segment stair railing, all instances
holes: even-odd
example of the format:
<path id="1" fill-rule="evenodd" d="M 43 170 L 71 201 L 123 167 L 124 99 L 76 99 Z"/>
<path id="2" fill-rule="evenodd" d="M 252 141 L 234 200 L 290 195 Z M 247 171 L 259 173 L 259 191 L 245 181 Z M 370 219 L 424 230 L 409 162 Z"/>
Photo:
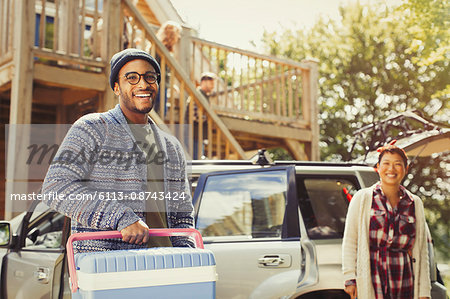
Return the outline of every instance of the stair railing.
<path id="1" fill-rule="evenodd" d="M 12 60 L 13 36 L 13 24 L 14 24 L 13 20 L 14 14 L 13 15 L 14 9 L 14 0 L 0 0 L 0 66 L 6 64 Z"/>
<path id="2" fill-rule="evenodd" d="M 282 59 L 236 48 L 194 37 L 192 39 L 191 80 L 199 81 L 201 73 L 207 71 L 216 73 L 219 78 L 216 88 L 216 99 L 212 101 L 214 110 L 218 113 L 249 119 L 292 124 L 302 127 L 310 127 L 311 113 L 309 107 L 317 103 L 309 103 L 317 98 L 311 99 L 309 89 L 311 64 L 304 62 L 299 63 L 291 60 Z"/>
<path id="3" fill-rule="evenodd" d="M 148 51 L 160 62 L 161 70 L 161 78 L 159 100 L 156 111 L 172 131 L 186 147 L 187 152 L 194 158 L 225 159 L 234 158 L 238 159 L 245 158 L 245 154 L 241 147 L 231 133 L 210 106 L 205 98 L 196 89 L 186 73 L 165 47 L 157 38 L 152 29 L 130 0 L 123 0 L 121 9 L 124 32 L 121 39 L 121 48 L 133 47 Z"/>
<path id="4" fill-rule="evenodd" d="M 52 1 L 44 0 L 35 0 L 36 21 L 34 48 L 34 55 L 45 62 L 49 61 L 72 68 L 80 68 L 86 70 L 97 72 L 103 72 L 106 62 L 102 57 L 102 51 L 105 43 L 102 43 L 104 11 L 105 5 L 109 5 L 107 2 L 99 0 L 88 1 L 84 0 L 80 1 L 72 1 L 56 0 Z"/>

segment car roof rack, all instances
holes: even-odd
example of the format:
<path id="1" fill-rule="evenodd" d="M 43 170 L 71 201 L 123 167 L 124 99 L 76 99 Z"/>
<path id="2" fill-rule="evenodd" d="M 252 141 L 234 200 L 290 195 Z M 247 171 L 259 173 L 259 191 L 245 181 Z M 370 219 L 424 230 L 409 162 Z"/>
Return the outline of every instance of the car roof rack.
<path id="1" fill-rule="evenodd" d="M 450 129 L 445 127 L 445 125 L 439 125 L 424 118 L 419 110 L 414 110 L 401 113 L 383 120 L 377 121 L 370 124 L 359 129 L 354 132 L 354 138 L 349 156 L 357 161 L 368 163 L 373 162 L 374 152 L 377 157 L 376 151 L 379 147 L 383 146 L 395 139 L 397 141 L 396 145 L 405 150 L 407 154 L 413 156 L 412 162 L 419 156 L 426 155 L 430 151 L 432 146 L 428 147 L 427 152 L 422 152 L 426 148 L 427 143 L 435 141 L 442 143 L 444 142 L 439 141 L 450 137 Z M 364 156 L 358 158 L 352 157 L 355 153 L 358 144 L 362 145 L 364 152 Z M 442 147 L 442 144 L 438 144 L 439 146 L 434 146 L 438 152 Z"/>
<path id="2" fill-rule="evenodd" d="M 284 166 L 288 165 L 303 166 L 338 166 L 342 167 L 361 166 L 368 166 L 368 164 L 359 162 L 340 162 L 318 161 L 303 161 L 291 160 L 281 161 L 277 160 L 270 164 L 272 166 Z M 187 162 L 190 165 L 233 165 L 237 166 L 240 165 L 244 166 L 249 165 L 247 166 L 256 165 L 249 160 L 192 160 Z"/>

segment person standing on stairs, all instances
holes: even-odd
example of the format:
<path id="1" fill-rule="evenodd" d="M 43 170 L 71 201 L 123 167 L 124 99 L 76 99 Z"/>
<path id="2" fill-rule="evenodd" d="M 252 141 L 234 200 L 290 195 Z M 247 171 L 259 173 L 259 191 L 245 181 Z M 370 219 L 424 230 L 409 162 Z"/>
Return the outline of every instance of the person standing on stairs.
<path id="1" fill-rule="evenodd" d="M 193 155 L 194 159 L 205 159 L 205 149 L 208 144 L 208 138 L 207 134 L 208 130 L 206 118 L 206 115 L 204 115 L 202 120 L 199 119 L 198 114 L 198 108 L 195 104 L 194 109 L 194 119 L 193 123 L 194 137 L 194 151 Z M 208 101 L 210 104 L 210 97 L 214 96 L 214 92 L 216 76 L 213 72 L 205 72 L 201 74 L 200 84 L 197 89 Z M 202 122 L 203 132 L 202 144 L 202 150 L 200 154 L 198 152 L 198 144 L 199 140 L 198 135 L 199 122 Z M 187 114 L 185 118 L 187 120 Z"/>
<path id="2" fill-rule="evenodd" d="M 215 96 L 213 92 L 215 87 L 216 74 L 209 72 L 205 72 L 201 74 L 200 84 L 197 89 L 207 100 L 209 100 L 211 96 Z"/>

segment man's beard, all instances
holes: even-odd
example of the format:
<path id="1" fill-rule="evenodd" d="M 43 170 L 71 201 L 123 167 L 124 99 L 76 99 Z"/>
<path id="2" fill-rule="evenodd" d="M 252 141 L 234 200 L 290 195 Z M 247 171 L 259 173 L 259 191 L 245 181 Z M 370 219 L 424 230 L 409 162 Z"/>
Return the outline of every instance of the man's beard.
<path id="1" fill-rule="evenodd" d="M 142 108 L 144 109 L 139 109 L 136 105 L 128 95 L 122 91 L 120 84 L 119 83 L 119 88 L 120 96 L 123 100 L 124 104 L 126 105 L 128 109 L 134 112 L 145 114 L 149 113 L 153 108 L 157 94 L 157 91 L 152 91 L 152 89 L 148 88 L 140 91 L 147 91 L 151 92 L 153 96 L 149 98 L 151 98 L 151 103 L 150 107 Z"/>

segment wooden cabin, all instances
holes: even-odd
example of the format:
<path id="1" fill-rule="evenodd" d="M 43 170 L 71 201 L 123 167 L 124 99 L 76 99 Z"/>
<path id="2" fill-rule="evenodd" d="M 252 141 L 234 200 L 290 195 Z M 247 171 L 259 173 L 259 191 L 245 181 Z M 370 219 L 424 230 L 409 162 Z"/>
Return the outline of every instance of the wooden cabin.
<path id="1" fill-rule="evenodd" d="M 297 160 L 319 160 L 318 144 L 317 99 L 318 67 L 315 61 L 298 62 L 260 54 L 211 42 L 196 37 L 195 31 L 184 24 L 169 0 L 0 0 L 0 115 L 2 122 L 0 145 L 0 218 L 8 219 L 18 211 L 6 197 L 18 190 L 35 191 L 44 177 L 35 177 L 19 161 L 26 159 L 26 149 L 30 136 L 6 133 L 12 127 L 23 124 L 70 124 L 86 113 L 108 110 L 116 105 L 117 99 L 109 86 L 109 60 L 113 54 L 127 47 L 140 48 L 159 58 L 162 69 L 160 91 L 160 110 L 151 112 L 152 118 L 162 127 L 176 135 L 184 143 L 187 157 L 215 159 L 247 159 L 256 149 L 283 147 Z M 171 55 L 155 35 L 156 30 L 167 20 L 173 20 L 183 24 L 182 38 L 177 46 L 176 55 Z M 215 72 L 217 77 L 215 96 L 208 100 L 195 88 L 203 71 Z"/>

